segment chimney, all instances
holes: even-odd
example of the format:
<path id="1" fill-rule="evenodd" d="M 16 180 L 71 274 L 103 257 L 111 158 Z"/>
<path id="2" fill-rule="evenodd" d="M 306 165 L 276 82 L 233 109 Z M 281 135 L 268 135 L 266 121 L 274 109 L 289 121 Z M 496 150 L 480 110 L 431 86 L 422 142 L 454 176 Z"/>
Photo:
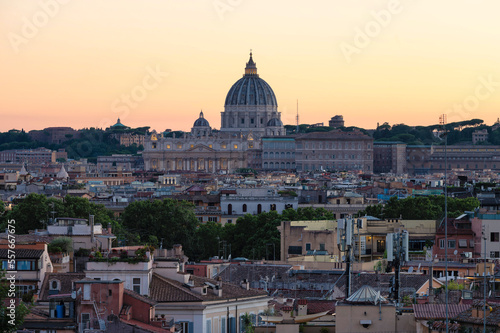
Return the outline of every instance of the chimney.
<path id="1" fill-rule="evenodd" d="M 90 230 L 91 234 L 91 243 L 93 244 L 95 242 L 94 229 L 94 215 L 89 215 Z"/>
<path id="2" fill-rule="evenodd" d="M 298 313 L 297 315 L 301 316 L 303 315 L 307 315 L 307 300 L 303 299 L 299 300 L 298 301 Z"/>
<path id="3" fill-rule="evenodd" d="M 246 290 L 249 290 L 250 288 L 250 284 L 248 280 L 246 279 L 244 279 L 241 283 L 241 287 Z"/>
<path id="4" fill-rule="evenodd" d="M 213 291 L 214 295 L 219 296 L 217 297 L 222 297 L 222 290 L 221 286 L 217 285 L 216 285 L 214 289 L 213 287 Z"/>
<path id="5" fill-rule="evenodd" d="M 428 300 L 429 304 L 433 304 L 434 302 L 433 285 L 433 269 L 432 262 L 431 265 L 429 267 L 429 285 Z"/>
<path id="6" fill-rule="evenodd" d="M 222 279 L 220 276 L 218 278 L 217 276 L 218 286 L 222 291 Z"/>

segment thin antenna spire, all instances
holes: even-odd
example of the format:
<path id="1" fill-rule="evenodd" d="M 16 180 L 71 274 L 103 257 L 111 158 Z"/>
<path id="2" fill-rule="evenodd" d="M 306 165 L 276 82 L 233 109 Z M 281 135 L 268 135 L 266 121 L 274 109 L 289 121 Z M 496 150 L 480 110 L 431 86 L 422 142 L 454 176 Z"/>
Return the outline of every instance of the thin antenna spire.
<path id="1" fill-rule="evenodd" d="M 297 101 L 297 108 L 296 123 L 296 134 L 300 133 L 299 132 L 299 115 L 298 102 L 298 98 Z"/>

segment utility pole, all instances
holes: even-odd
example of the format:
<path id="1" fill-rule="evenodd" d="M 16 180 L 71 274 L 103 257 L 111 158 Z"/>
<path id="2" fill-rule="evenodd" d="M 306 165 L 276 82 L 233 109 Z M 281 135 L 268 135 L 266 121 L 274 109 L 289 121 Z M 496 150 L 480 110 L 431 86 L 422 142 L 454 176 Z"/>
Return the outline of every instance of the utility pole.
<path id="1" fill-rule="evenodd" d="M 395 268 L 394 287 L 394 297 L 397 301 L 397 307 L 399 308 L 401 302 L 400 291 L 400 267 L 402 262 L 407 262 L 409 259 L 408 253 L 409 245 L 409 235 L 407 231 L 402 231 L 400 232 L 387 234 L 386 238 L 387 252 L 387 261 L 392 262 Z"/>
<path id="2" fill-rule="evenodd" d="M 444 177 L 444 184 L 445 206 L 445 215 L 444 219 L 445 227 L 445 302 L 446 324 L 446 333 L 449 333 L 449 310 L 448 306 L 449 302 L 448 287 L 448 243 L 447 220 L 448 216 L 447 211 L 447 168 L 448 170 L 447 163 L 447 141 L 446 118 L 446 114 L 442 114 L 440 118 L 440 123 L 443 127 L 445 143 L 445 150 L 444 148 L 445 155 L 445 159 L 444 164 L 445 168 Z"/>
<path id="3" fill-rule="evenodd" d="M 337 222 L 337 244 L 342 258 L 342 253 L 344 253 L 344 260 L 346 264 L 346 278 L 347 282 L 346 289 L 346 298 L 350 297 L 351 291 L 351 259 L 353 239 L 353 233 L 354 219 L 338 219 Z"/>
<path id="4" fill-rule="evenodd" d="M 484 288 L 483 286 L 484 292 L 483 299 L 484 303 L 483 308 L 483 332 L 486 332 L 486 310 L 487 290 L 486 267 L 486 238 L 487 240 L 486 233 L 486 229 L 484 224 L 482 227 L 482 238 L 484 245 L 484 253 L 483 280 Z"/>

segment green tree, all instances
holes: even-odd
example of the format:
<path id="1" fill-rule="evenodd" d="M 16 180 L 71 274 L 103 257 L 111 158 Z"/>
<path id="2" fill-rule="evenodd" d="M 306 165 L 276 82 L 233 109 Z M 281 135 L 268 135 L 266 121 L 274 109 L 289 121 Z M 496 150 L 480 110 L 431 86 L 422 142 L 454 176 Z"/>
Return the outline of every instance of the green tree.
<path id="1" fill-rule="evenodd" d="M 63 253 L 69 253 L 73 251 L 73 242 L 72 238 L 68 237 L 59 237 L 55 239 L 48 245 L 48 249 L 51 253 L 55 248 L 59 248 Z"/>
<path id="2" fill-rule="evenodd" d="M 241 318 L 242 318 L 242 322 L 244 331 L 246 333 L 254 333 L 255 331 L 254 326 L 253 328 L 252 316 L 248 313 L 244 313 Z"/>
<path id="3" fill-rule="evenodd" d="M 384 206 L 380 205 L 369 206 L 364 210 L 358 213 L 359 216 L 369 215 L 381 218 L 397 218 L 401 217 L 404 219 L 440 219 L 444 214 L 444 196 L 430 196 L 426 197 L 409 197 L 404 199 L 400 199 L 392 196 Z M 479 199 L 470 197 L 465 199 L 455 198 L 448 198 L 448 212 L 450 217 L 455 217 L 467 211 L 472 211 L 480 205 Z"/>
<path id="4" fill-rule="evenodd" d="M 134 202 L 128 205 L 121 217 L 123 225 L 127 230 L 138 235 L 141 242 L 147 242 L 150 235 L 154 235 L 159 239 L 163 239 L 163 246 L 167 248 L 171 247 L 175 244 L 182 244 L 187 255 L 192 258 L 195 254 L 195 245 L 196 229 L 198 225 L 198 221 L 194 213 L 193 205 L 185 201 L 178 201 L 170 199 L 163 200 L 143 201 Z"/>
<path id="5" fill-rule="evenodd" d="M 31 193 L 25 198 L 13 207 L 13 209 L 7 213 L 7 219 L 11 220 L 12 219 L 16 220 L 16 234 L 26 234 L 30 230 L 39 229 L 44 227 L 48 220 L 49 209 L 45 195 Z M 5 225 L 1 226 L 4 230 Z"/>
<path id="6" fill-rule="evenodd" d="M 195 256 L 194 260 L 201 259 L 207 259 L 210 257 L 219 255 L 219 241 L 222 240 L 222 233 L 223 229 L 220 223 L 214 222 L 208 222 L 199 226 L 196 231 L 196 243 L 197 245 L 195 251 L 196 256 Z"/>

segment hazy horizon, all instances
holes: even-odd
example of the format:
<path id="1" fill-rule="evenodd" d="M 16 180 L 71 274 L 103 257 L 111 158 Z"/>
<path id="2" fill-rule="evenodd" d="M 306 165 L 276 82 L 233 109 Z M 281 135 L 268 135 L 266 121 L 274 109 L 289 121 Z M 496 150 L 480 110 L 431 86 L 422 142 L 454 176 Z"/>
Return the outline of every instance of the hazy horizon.
<path id="1" fill-rule="evenodd" d="M 201 109 L 212 127 L 220 129 L 220 112 L 224 110 L 224 100 L 229 89 L 242 75 L 251 48 L 260 76 L 274 89 L 284 124 L 295 124 L 296 104 L 299 99 L 300 124 L 325 123 L 334 115 L 344 115 L 345 125 L 371 129 L 384 122 L 414 126 L 426 126 L 438 123 L 440 114 L 447 114 L 449 123 L 476 118 L 491 126 L 499 117 L 500 95 L 500 75 L 497 63 L 500 56 L 500 22 L 496 17 L 500 4 L 492 0 L 444 0 L 437 2 L 426 0 L 319 0 L 313 3 L 298 1 L 194 0 L 186 2 L 175 1 L 91 0 L 0 0 L 0 60 L 4 66 L 0 80 L 0 131 L 42 129 L 47 127 L 104 128 L 115 123 L 118 117 L 129 127 L 149 126 L 159 131 L 168 129 L 189 131 Z"/>

